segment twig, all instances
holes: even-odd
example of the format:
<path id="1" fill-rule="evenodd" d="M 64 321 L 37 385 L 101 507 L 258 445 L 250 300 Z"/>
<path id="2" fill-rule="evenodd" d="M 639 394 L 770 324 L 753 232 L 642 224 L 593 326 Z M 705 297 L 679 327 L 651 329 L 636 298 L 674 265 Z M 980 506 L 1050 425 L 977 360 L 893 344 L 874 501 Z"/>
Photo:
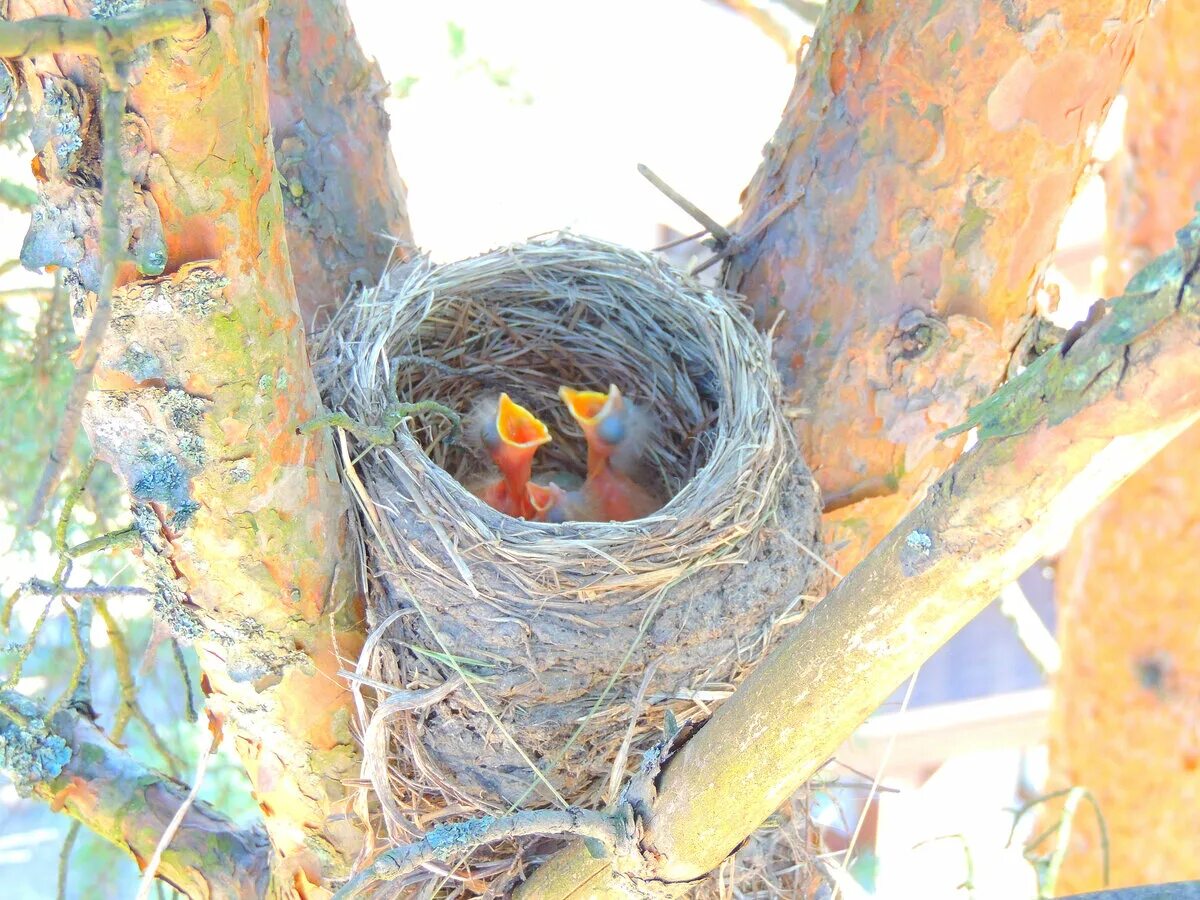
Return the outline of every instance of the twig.
<path id="1" fill-rule="evenodd" d="M 112 315 L 112 299 L 120 256 L 119 187 L 125 176 L 120 154 L 120 131 L 126 106 L 123 65 L 110 78 L 109 67 L 105 65 L 106 75 L 102 88 L 102 195 L 100 233 L 101 276 L 96 306 L 80 348 L 78 367 L 70 389 L 55 443 L 35 494 L 26 522 L 31 528 L 41 520 L 50 496 L 55 489 L 70 457 L 102 345 Z M 121 81 L 115 90 L 110 82 L 114 77 Z M 101 39 L 101 50 L 110 50 Z"/>
<path id="2" fill-rule="evenodd" d="M 217 732 L 213 736 L 211 744 L 205 753 L 200 756 L 190 791 L 167 826 L 157 844 L 154 851 L 143 872 L 135 900 L 147 900 L 151 887 L 154 883 L 163 854 L 174 838 L 188 811 L 194 802 L 203 783 L 208 762 L 218 747 L 221 733 Z"/>
<path id="3" fill-rule="evenodd" d="M 119 741 L 130 721 L 135 719 L 146 732 L 153 747 L 163 759 L 172 775 L 176 775 L 183 769 L 180 760 L 166 745 L 140 706 L 126 637 L 103 598 L 96 598 L 96 610 L 104 621 L 113 657 L 113 665 L 118 681 L 121 703 L 108 736 L 115 742 Z"/>
<path id="4" fill-rule="evenodd" d="M 64 596 L 79 600 L 90 598 L 127 598 L 152 596 L 153 592 L 145 588 L 133 586 L 107 586 L 91 584 L 74 587 L 56 586 L 52 583 L 41 579 L 34 579 L 21 586 L 20 593 L 25 596 L 50 598 Z"/>
<path id="5" fill-rule="evenodd" d="M 743 17 L 783 51 L 789 63 L 795 60 L 796 47 L 788 28 L 782 23 L 767 9 L 749 0 L 713 0 L 716 4 L 726 8 L 736 15 Z"/>
<path id="6" fill-rule="evenodd" d="M 1109 883 L 1109 849 L 1106 823 L 1098 804 L 1093 795 L 1084 788 L 1076 786 L 1070 789 L 1064 802 L 1056 845 L 1046 865 L 1044 877 L 1044 896 L 1055 896 L 1055 889 L 1061 867 L 1069 848 L 1074 818 L 1081 800 L 1088 799 L 1096 814 L 1099 829 L 1102 854 L 1102 883 L 1106 888 Z"/>
<path id="7" fill-rule="evenodd" d="M 16 686 L 20 679 L 24 664 L 28 659 L 38 636 L 47 618 L 55 595 L 51 594 L 30 630 L 29 636 L 16 652 L 16 657 L 11 671 L 0 686 L 0 690 L 9 690 Z M 13 596 L 19 596 L 19 593 Z"/>
<path id="8" fill-rule="evenodd" d="M 198 715 L 192 693 L 190 675 L 185 657 L 182 648 L 173 636 L 170 640 L 173 656 L 181 676 L 183 692 L 185 703 L 185 714 L 188 721 L 193 722 L 197 721 Z"/>
<path id="9" fill-rule="evenodd" d="M 73 546 L 63 549 L 64 555 L 69 559 L 74 560 L 86 555 L 104 550 L 129 547 L 137 544 L 140 540 L 140 533 L 134 525 L 128 528 L 98 536 Z"/>
<path id="10" fill-rule="evenodd" d="M 839 867 L 848 874 L 850 861 L 871 807 L 894 749 L 897 735 L 894 731 L 890 736 L 882 754 L 879 764 L 851 837 Z M 899 714 L 902 715 L 907 711 L 920 670 L 919 666 L 910 677 L 901 704 Z M 842 882 L 838 881 L 834 885 L 833 898 L 837 900 Z M 854 881 L 851 875 L 849 880 Z"/>
<path id="11" fill-rule="evenodd" d="M 395 430 L 403 420 L 412 416 L 431 412 L 441 415 L 450 421 L 453 429 L 452 440 L 461 432 L 461 416 L 451 408 L 432 400 L 426 400 L 410 403 L 401 403 L 390 406 L 383 414 L 384 425 L 376 426 L 363 425 L 343 412 L 328 413 L 314 418 L 304 423 L 297 429 L 300 434 L 309 434 L 321 428 L 339 427 L 351 433 L 357 438 L 374 446 L 391 446 L 395 441 Z"/>
<path id="12" fill-rule="evenodd" d="M 664 657 L 658 657 L 647 667 L 631 704 L 629 723 L 611 770 L 608 786 L 605 795 L 605 802 L 610 805 L 616 802 L 624 775 L 624 771 L 635 732 L 637 723 L 641 715 L 647 690 L 652 679 Z"/>
<path id="13" fill-rule="evenodd" d="M 118 682 L 121 703 L 114 718 L 113 726 L 109 731 L 109 737 L 115 743 L 119 743 L 130 720 L 137 703 L 135 686 L 128 649 L 123 633 L 103 598 L 96 598 L 96 610 L 104 621 L 113 657 L 113 666 Z"/>
<path id="14" fill-rule="evenodd" d="M 78 663 L 77 675 L 74 679 L 74 687 L 68 702 L 70 707 L 81 714 L 94 718 L 95 714 L 92 703 L 91 680 L 91 640 L 90 636 L 95 602 L 90 598 L 83 598 L 77 616 L 72 619 L 72 635 L 76 647 Z"/>
<path id="15" fill-rule="evenodd" d="M 1001 591 L 999 610 L 1013 625 L 1017 637 L 1029 655 L 1045 675 L 1053 676 L 1060 670 L 1062 659 L 1058 643 L 1032 605 L 1019 583 L 1013 582 Z"/>
<path id="16" fill-rule="evenodd" d="M 725 247 L 732 239 L 733 235 L 723 226 L 708 215 L 670 186 L 644 164 L 639 163 L 637 167 L 640 174 L 671 200 L 711 233 L 719 248 Z"/>
<path id="17" fill-rule="evenodd" d="M 87 666 L 87 650 L 81 632 L 81 623 L 79 614 L 71 603 L 63 602 L 62 607 L 68 619 L 76 658 L 66 689 L 51 705 L 48 709 L 48 719 L 53 719 L 78 693 Z"/>
<path id="18" fill-rule="evenodd" d="M 334 896 L 334 900 L 348 900 L 376 882 L 390 881 L 408 874 L 426 863 L 446 859 L 455 854 L 498 841 L 521 837 L 569 834 L 598 841 L 610 853 L 615 854 L 625 849 L 623 845 L 631 841 L 627 829 L 616 816 L 572 807 L 564 810 L 545 810 L 525 811 L 502 817 L 484 817 L 470 821 L 439 826 L 430 831 L 423 840 L 384 852 L 369 866 L 344 885 Z"/>
<path id="19" fill-rule="evenodd" d="M 61 52 L 101 55 L 106 47 L 109 53 L 127 54 L 142 46 L 164 38 L 195 39 L 202 35 L 206 28 L 205 16 L 199 5 L 185 0 L 166 0 L 150 6 L 122 13 L 103 20 L 52 15 L 0 23 L 0 57 L 9 58 L 35 56 Z"/>
<path id="20" fill-rule="evenodd" d="M 21 727 L 27 729 L 31 726 L 29 717 L 8 703 L 0 699 L 0 714 L 6 717 Z"/>
<path id="21" fill-rule="evenodd" d="M 57 889 L 57 900 L 66 900 L 67 895 L 66 891 L 69 871 L 69 859 L 81 828 L 81 822 L 77 820 L 72 822 L 61 848 L 59 858 Z"/>
<path id="22" fill-rule="evenodd" d="M 54 549 L 59 553 L 59 562 L 51 582 L 38 582 L 47 601 L 31 629 L 25 642 L 18 650 L 13 668 L 5 680 L 2 689 L 7 690 L 15 686 L 20 678 L 23 667 L 30 655 L 55 599 L 63 595 L 62 585 L 70 571 L 71 562 L 64 554 L 67 533 L 75 506 L 83 494 L 95 464 L 93 456 L 87 461 L 79 474 L 71 491 L 67 494 L 57 520 L 53 536 Z M 16 602 L 26 591 L 24 586 L 14 592 L 6 603 L 0 618 L 5 629 L 9 627 L 12 610 Z M 64 604 L 67 613 L 72 619 L 73 634 L 77 628 L 74 609 Z M 61 708 L 57 703 L 55 709 Z"/>
<path id="23" fill-rule="evenodd" d="M 797 204 L 805 194 L 801 187 L 794 195 L 778 204 L 761 217 L 755 224 L 743 232 L 735 234 L 731 240 L 715 254 L 693 268 L 690 273 L 694 276 L 699 274 L 716 263 L 740 253 L 777 219 Z"/>
<path id="24" fill-rule="evenodd" d="M 706 228 L 699 231 L 651 248 L 651 252 L 662 252 L 701 238 L 709 232 Z"/>

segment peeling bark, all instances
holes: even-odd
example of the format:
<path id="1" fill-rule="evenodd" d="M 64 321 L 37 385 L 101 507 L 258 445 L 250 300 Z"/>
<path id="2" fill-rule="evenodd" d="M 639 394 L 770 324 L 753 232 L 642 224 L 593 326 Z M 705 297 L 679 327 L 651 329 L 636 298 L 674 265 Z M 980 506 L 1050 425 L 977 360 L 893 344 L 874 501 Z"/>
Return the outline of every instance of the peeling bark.
<path id="1" fill-rule="evenodd" d="M 405 188 L 397 170 L 389 143 L 389 119 L 383 104 L 389 88 L 377 64 L 363 55 L 343 0 L 273 0 L 268 13 L 270 29 L 270 109 L 277 165 L 284 184 L 284 205 L 288 247 L 302 315 L 308 326 L 323 319 L 322 307 L 335 308 L 355 287 L 374 285 L 393 256 L 404 259 L 413 240 L 405 206 Z"/>
<path id="2" fill-rule="evenodd" d="M 1200 448 L 1200 427 L 1191 428 L 1140 471 L 1080 527 L 1060 560 L 1056 584 L 1063 658 L 1051 728 L 1051 789 L 1078 784 L 1089 788 L 1105 818 L 1111 848 L 1111 879 L 1114 887 L 1181 878 L 1200 878 L 1195 836 L 1200 820 L 1200 631 L 1196 626 L 1196 586 L 1200 581 L 1200 484 L 1193 475 Z M 1200 50 L 1179 35 L 1200 33 L 1200 5 L 1168 2 L 1147 28 L 1124 91 L 1128 99 L 1126 150 L 1105 173 L 1109 196 L 1109 282 L 1122 284 L 1148 257 L 1173 243 L 1175 225 L 1189 214 L 1200 195 L 1200 98 L 1192 87 L 1200 81 Z M 1101 886 L 1101 852 L 1097 824 L 1092 816 L 1077 816 L 1057 888 L 1065 892 L 1096 889 Z M 1043 818 L 1047 826 L 1058 819 L 1054 808 Z"/>
<path id="3" fill-rule="evenodd" d="M 277 854 L 275 877 L 290 890 L 313 898 L 348 869 L 365 837 L 351 810 L 346 781 L 358 775 L 359 754 L 350 732 L 351 698 L 336 676 L 342 656 L 354 658 L 362 644 L 361 613 L 346 543 L 346 506 L 326 434 L 300 435 L 297 428 L 322 408 L 309 367 L 284 236 L 284 212 L 269 135 L 265 4 L 248 1 L 209 7 L 207 34 L 195 40 L 166 42 L 137 54 L 121 150 L 128 184 L 103 186 L 122 191 L 122 237 L 135 261 L 122 266 L 110 324 L 85 422 L 97 452 L 128 486 L 159 613 L 180 637 L 197 644 L 210 711 L 229 722 Z M 58 55 L 22 68 L 42 130 L 38 148 L 39 199 L 26 245 L 46 250 L 39 261 L 67 267 L 77 325 L 84 328 L 95 304 L 92 273 L 99 270 L 95 207 L 99 196 L 98 69 L 92 58 Z M 9 14 L 28 18 L 40 9 L 36 2 L 13 2 Z"/>
<path id="4" fill-rule="evenodd" d="M 1042 274 L 1098 127 L 1132 56 L 1149 0 L 994 3 L 892 2 L 830 4 L 818 27 L 776 134 L 765 149 L 763 163 L 744 195 L 739 233 L 750 234 L 780 208 L 785 210 L 732 261 L 726 282 L 750 298 L 759 324 L 775 328 L 775 349 L 804 453 L 826 497 L 829 546 L 846 545 L 833 561 L 844 572 L 884 535 L 960 452 L 963 441 L 936 438 L 997 385 L 1033 310 L 1033 289 Z"/>

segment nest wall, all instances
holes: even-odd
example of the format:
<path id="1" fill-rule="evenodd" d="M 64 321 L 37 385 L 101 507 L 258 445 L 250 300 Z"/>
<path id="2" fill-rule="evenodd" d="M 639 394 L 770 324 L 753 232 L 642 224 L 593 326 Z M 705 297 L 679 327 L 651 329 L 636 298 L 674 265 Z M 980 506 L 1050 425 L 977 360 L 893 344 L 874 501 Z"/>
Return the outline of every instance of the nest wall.
<path id="1" fill-rule="evenodd" d="M 604 390 L 612 382 L 653 418 L 641 477 L 671 499 L 654 515 L 634 522 L 546 524 L 511 518 L 485 505 L 462 486 L 483 464 L 443 417 L 431 411 L 405 421 L 391 446 L 368 446 L 345 435 L 342 463 L 359 500 L 372 631 L 360 663 L 358 684 L 377 687 L 361 700 L 370 775 L 391 832 L 420 831 L 441 807 L 455 814 L 567 802 L 593 805 L 606 799 L 662 727 L 665 716 L 704 716 L 766 651 L 783 626 L 803 613 L 822 579 L 815 562 L 819 523 L 817 493 L 782 412 L 769 346 L 729 296 L 704 288 L 653 256 L 577 236 L 558 235 L 441 266 L 421 258 L 393 271 L 378 287 L 342 308 L 315 346 L 319 379 L 329 406 L 366 425 L 380 425 L 397 402 L 433 400 L 465 414 L 477 397 L 507 391 L 547 422 L 555 439 L 537 456 L 542 469 L 582 471 L 585 443 L 555 395 L 560 384 Z"/>

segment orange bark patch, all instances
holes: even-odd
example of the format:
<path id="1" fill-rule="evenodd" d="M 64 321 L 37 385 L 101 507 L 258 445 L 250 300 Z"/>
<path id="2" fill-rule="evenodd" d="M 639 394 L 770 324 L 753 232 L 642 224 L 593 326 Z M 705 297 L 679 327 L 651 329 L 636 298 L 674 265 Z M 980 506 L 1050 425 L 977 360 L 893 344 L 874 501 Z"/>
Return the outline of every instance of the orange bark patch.
<path id="1" fill-rule="evenodd" d="M 1113 887 L 1200 878 L 1200 857 L 1196 852 L 1197 810 L 1200 804 L 1200 628 L 1197 624 L 1196 586 L 1200 581 L 1200 484 L 1193 474 L 1200 445 L 1200 425 L 1178 439 L 1117 492 L 1078 530 L 1060 564 L 1058 583 L 1063 663 L 1051 736 L 1051 787 L 1082 783 L 1097 797 L 1110 835 Z M 1191 216 L 1200 191 L 1200 156 L 1186 149 L 1200 144 L 1200 95 L 1191 87 L 1200 81 L 1200 55 L 1194 42 L 1180 37 L 1200 33 L 1200 4 L 1168 2 L 1148 24 L 1124 90 L 1129 102 L 1125 152 L 1105 170 L 1110 209 L 1108 287 L 1118 293 L 1134 270 L 1174 244 L 1174 230 Z M 1100 888 L 1099 836 L 1093 815 L 1079 814 L 1057 889 L 1063 894 Z M 1048 826 L 1056 819 L 1054 809 L 1042 821 Z"/>
<path id="2" fill-rule="evenodd" d="M 331 643 L 306 649 L 317 669 L 314 675 L 306 675 L 295 669 L 288 670 L 277 688 L 284 708 L 284 718 L 293 734 L 302 734 L 318 750 L 330 750 L 342 743 L 343 737 L 334 732 L 334 710 L 345 709 L 348 714 L 351 708 L 350 698 L 344 680 L 336 673 L 349 662 L 356 659 L 363 642 L 361 634 L 341 632 L 337 636 L 337 652 Z"/>
<path id="3" fill-rule="evenodd" d="M 1200 879 L 1200 857 L 1195 850 L 1196 810 L 1200 808 L 1200 776 L 1194 766 L 1200 741 L 1200 630 L 1196 623 L 1196 587 L 1200 579 L 1200 483 L 1193 477 L 1195 457 L 1200 453 L 1200 427 L 1193 427 L 1126 483 L 1079 531 L 1059 564 L 1059 606 L 1064 660 L 1052 730 L 1053 788 L 1079 783 L 1093 792 L 1104 815 L 1112 849 L 1112 886 Z M 1076 816 L 1071 849 L 1058 884 L 1062 894 L 1101 888 L 1099 832 L 1090 811 Z"/>
<path id="4" fill-rule="evenodd" d="M 803 451 L 824 493 L 839 505 L 854 497 L 872 500 L 871 511 L 844 512 L 844 521 L 901 511 L 955 458 L 958 444 L 939 445 L 935 436 L 956 412 L 950 396 L 981 398 L 1004 376 L 1007 354 L 1024 328 L 1034 285 L 1044 270 L 1074 186 L 1091 153 L 1085 139 L 1116 93 L 1145 13 L 1145 4 L 1126 0 L 968 4 L 893 2 L 829 9 L 799 70 L 786 114 L 746 195 L 740 226 L 750 228 L 777 210 L 783 198 L 797 198 L 730 267 L 729 283 L 750 299 L 759 326 L 773 330 L 788 405 L 804 411 L 794 419 Z M 898 365 L 891 349 L 902 318 L 916 310 L 946 320 L 959 316 L 983 326 L 960 351 L 940 349 Z M 855 533 L 883 534 L 896 521 L 889 518 Z M 908 498 L 903 503 L 874 503 L 889 490 Z M 962 353 L 976 355 L 976 364 L 965 365 Z"/>

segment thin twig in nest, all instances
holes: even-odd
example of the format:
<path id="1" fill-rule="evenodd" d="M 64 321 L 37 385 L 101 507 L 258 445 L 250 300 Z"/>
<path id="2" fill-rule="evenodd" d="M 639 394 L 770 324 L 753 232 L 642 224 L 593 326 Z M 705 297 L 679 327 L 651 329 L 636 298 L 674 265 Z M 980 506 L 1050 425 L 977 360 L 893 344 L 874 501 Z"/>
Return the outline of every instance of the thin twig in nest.
<path id="1" fill-rule="evenodd" d="M 637 168 L 639 172 L 659 190 L 700 224 L 711 234 L 719 247 L 723 247 L 729 243 L 733 236 L 727 229 L 669 185 L 648 167 L 639 163 Z"/>
<path id="2" fill-rule="evenodd" d="M 622 845 L 631 843 L 628 826 L 615 816 L 578 808 L 526 811 L 503 817 L 486 817 L 470 821 L 439 826 L 430 831 L 423 840 L 384 852 L 367 868 L 354 877 L 334 895 L 334 900 L 348 900 L 376 882 L 395 880 L 411 872 L 428 862 L 446 859 L 457 853 L 495 842 L 529 836 L 572 835 L 598 841 L 614 856 L 630 850 Z"/>

